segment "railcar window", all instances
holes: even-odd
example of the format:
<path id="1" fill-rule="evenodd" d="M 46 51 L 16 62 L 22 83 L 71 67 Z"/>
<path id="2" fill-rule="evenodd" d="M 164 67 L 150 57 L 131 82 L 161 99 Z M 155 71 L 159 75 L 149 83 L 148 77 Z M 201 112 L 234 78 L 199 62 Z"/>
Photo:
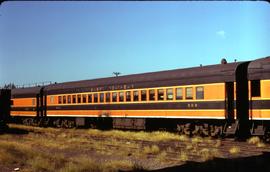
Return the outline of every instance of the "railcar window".
<path id="1" fill-rule="evenodd" d="M 131 92 L 130 91 L 126 91 L 126 100 L 127 102 L 131 101 Z"/>
<path id="2" fill-rule="evenodd" d="M 204 99 L 204 87 L 196 87 L 196 99 Z"/>
<path id="3" fill-rule="evenodd" d="M 119 92 L 119 102 L 123 102 L 124 100 L 124 92 Z"/>
<path id="4" fill-rule="evenodd" d="M 193 99 L 193 88 L 191 87 L 187 87 L 186 90 L 186 99 Z"/>
<path id="5" fill-rule="evenodd" d="M 146 101 L 146 96 L 147 98 L 146 94 L 146 90 L 141 90 L 141 101 Z"/>
<path id="6" fill-rule="evenodd" d="M 133 91 L 133 101 L 138 101 L 139 99 L 139 95 L 138 91 Z"/>
<path id="7" fill-rule="evenodd" d="M 113 102 L 117 102 L 117 92 L 113 92 L 112 95 L 112 100 Z"/>
<path id="8" fill-rule="evenodd" d="M 71 95 L 68 95 L 67 98 L 68 105 L 69 104 L 71 103 Z"/>
<path id="9" fill-rule="evenodd" d="M 58 96 L 58 104 L 62 104 L 62 97 L 60 96 Z"/>
<path id="10" fill-rule="evenodd" d="M 149 100 L 154 101 L 155 99 L 155 90 L 149 90 Z"/>
<path id="11" fill-rule="evenodd" d="M 96 92 L 94 95 L 94 103 L 97 103 L 98 101 L 98 94 Z"/>
<path id="12" fill-rule="evenodd" d="M 50 96 L 50 103 L 54 103 L 54 96 Z"/>
<path id="13" fill-rule="evenodd" d="M 87 98 L 86 94 L 83 94 L 82 97 L 82 102 L 85 103 L 86 103 L 86 98 Z"/>
<path id="14" fill-rule="evenodd" d="M 182 100 L 183 98 L 183 89 L 181 88 L 176 88 L 176 100 Z"/>
<path id="15" fill-rule="evenodd" d="M 104 101 L 104 93 L 100 93 L 100 103 L 103 103 Z"/>
<path id="16" fill-rule="evenodd" d="M 88 94 L 88 103 L 92 103 L 92 94 Z"/>
<path id="17" fill-rule="evenodd" d="M 63 96 L 63 104 L 66 104 L 66 96 Z"/>
<path id="18" fill-rule="evenodd" d="M 159 89 L 158 92 L 158 100 L 164 100 L 164 89 Z"/>
<path id="19" fill-rule="evenodd" d="M 260 86 L 261 88 L 260 84 L 260 80 L 251 80 L 251 96 L 254 97 L 260 97 L 261 95 L 261 91 Z"/>
<path id="20" fill-rule="evenodd" d="M 167 89 L 166 88 L 167 100 L 173 100 L 173 89 L 171 88 Z"/>
<path id="21" fill-rule="evenodd" d="M 72 103 L 76 103 L 76 95 L 72 95 Z"/>
<path id="22" fill-rule="evenodd" d="M 81 95 L 77 95 L 77 103 L 81 103 Z"/>
<path id="23" fill-rule="evenodd" d="M 106 102 L 110 102 L 110 93 L 108 91 L 106 94 Z"/>

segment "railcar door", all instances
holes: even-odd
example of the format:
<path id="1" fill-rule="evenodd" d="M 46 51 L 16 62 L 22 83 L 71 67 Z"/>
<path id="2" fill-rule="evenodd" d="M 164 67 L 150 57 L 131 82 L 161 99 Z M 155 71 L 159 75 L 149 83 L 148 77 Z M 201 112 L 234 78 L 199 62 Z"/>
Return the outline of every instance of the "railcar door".
<path id="1" fill-rule="evenodd" d="M 44 91 L 44 87 L 42 87 L 40 91 L 36 96 L 36 106 L 37 118 L 41 118 L 46 116 L 46 112 L 47 102 L 46 95 Z"/>

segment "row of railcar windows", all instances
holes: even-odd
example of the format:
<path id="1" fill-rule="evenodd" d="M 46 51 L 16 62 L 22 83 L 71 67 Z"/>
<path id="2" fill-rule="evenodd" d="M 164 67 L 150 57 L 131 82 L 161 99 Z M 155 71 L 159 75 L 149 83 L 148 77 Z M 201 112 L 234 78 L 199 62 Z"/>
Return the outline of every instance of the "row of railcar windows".
<path id="1" fill-rule="evenodd" d="M 84 94 L 70 95 L 58 96 L 58 104 L 84 103 L 94 103 L 115 102 L 124 102 L 149 101 L 154 101 L 175 100 L 183 100 L 183 89 L 185 88 L 169 88 L 165 89 L 159 89 L 139 90 L 127 91 L 111 92 L 107 92 Z M 192 100 L 193 98 L 193 87 L 186 87 L 185 90 L 185 99 L 188 100 Z M 201 87 L 195 87 L 196 91 L 196 99 L 204 99 L 204 87 L 200 86 Z"/>

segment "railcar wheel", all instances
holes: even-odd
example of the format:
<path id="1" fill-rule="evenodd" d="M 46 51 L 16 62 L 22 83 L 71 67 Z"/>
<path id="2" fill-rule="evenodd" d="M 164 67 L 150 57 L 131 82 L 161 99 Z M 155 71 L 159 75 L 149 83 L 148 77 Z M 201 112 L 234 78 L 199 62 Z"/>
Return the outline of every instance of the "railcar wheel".
<path id="1" fill-rule="evenodd" d="M 68 124 L 68 120 L 67 119 L 63 119 L 61 123 L 61 128 L 69 128 Z"/>
<path id="2" fill-rule="evenodd" d="M 177 126 L 176 130 L 178 134 L 184 134 L 184 130 L 185 126 L 182 124 L 177 124 Z"/>
<path id="3" fill-rule="evenodd" d="M 193 132 L 192 130 L 192 135 L 201 135 L 201 130 L 202 126 L 198 125 L 195 125 Z"/>
<path id="4" fill-rule="evenodd" d="M 187 123 L 184 127 L 184 134 L 190 136 L 192 136 L 192 130 L 193 132 L 192 125 L 191 123 Z"/>
<path id="5" fill-rule="evenodd" d="M 211 125 L 210 126 L 210 136 L 213 137 L 217 137 L 221 135 L 222 127 L 221 126 Z"/>
<path id="6" fill-rule="evenodd" d="M 56 119 L 53 123 L 54 126 L 58 128 L 61 128 L 61 119 Z"/>
<path id="7" fill-rule="evenodd" d="M 73 120 L 68 120 L 67 123 L 68 128 L 74 128 L 75 126 L 75 121 Z"/>
<path id="8" fill-rule="evenodd" d="M 206 136 L 206 137 L 210 135 L 209 130 L 209 125 L 207 124 L 203 124 L 201 128 L 201 134 L 202 136 Z"/>
<path id="9" fill-rule="evenodd" d="M 23 119 L 22 123 L 25 125 L 29 126 L 30 124 L 30 118 L 25 118 L 27 119 Z"/>

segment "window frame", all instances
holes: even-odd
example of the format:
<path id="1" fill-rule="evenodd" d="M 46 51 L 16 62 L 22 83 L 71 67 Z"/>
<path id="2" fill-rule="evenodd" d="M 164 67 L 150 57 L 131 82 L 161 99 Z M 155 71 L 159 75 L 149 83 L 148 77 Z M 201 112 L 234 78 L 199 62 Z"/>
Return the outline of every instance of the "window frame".
<path id="1" fill-rule="evenodd" d="M 140 93 L 141 97 L 141 101 L 147 101 L 147 90 L 141 90 Z M 144 93 L 144 94 L 143 95 L 143 93 Z"/>
<path id="2" fill-rule="evenodd" d="M 128 102 L 131 102 L 131 91 L 126 91 L 125 94 L 126 100 L 124 101 Z M 129 96 L 128 95 L 129 92 Z M 129 99 L 127 98 L 129 97 Z"/>
<path id="3" fill-rule="evenodd" d="M 183 93 L 185 92 L 183 90 L 185 90 L 181 87 L 177 87 L 175 90 L 175 99 L 178 100 L 183 100 L 184 96 Z M 181 94 L 182 95 L 178 97 L 178 91 L 177 90 L 181 90 L 180 92 Z"/>
<path id="4" fill-rule="evenodd" d="M 132 94 L 133 98 L 133 101 L 136 102 L 140 101 L 139 98 L 139 94 L 140 94 L 139 90 L 134 90 Z M 136 92 L 136 95 L 135 94 Z M 135 98 L 136 97 L 136 100 Z"/>
<path id="5" fill-rule="evenodd" d="M 164 97 L 166 96 L 164 96 L 165 94 L 165 93 L 164 89 L 157 89 L 157 100 L 160 101 L 164 101 Z M 160 93 L 161 90 L 163 94 L 162 93 L 162 96 L 159 95 L 161 95 Z M 163 98 L 160 97 L 162 97 L 163 96 Z"/>
<path id="6" fill-rule="evenodd" d="M 167 88 L 166 91 L 166 100 L 173 100 L 174 98 L 174 93 L 173 88 Z M 168 95 L 172 95 L 172 97 L 170 98 L 168 98 Z M 169 93 L 168 90 L 171 90 L 171 94 L 167 94 Z"/>
<path id="7" fill-rule="evenodd" d="M 196 99 L 200 99 L 203 100 L 204 98 L 204 87 L 202 86 L 197 86 L 196 89 Z M 202 88 L 202 89 L 203 90 L 198 92 L 198 88 L 199 89 Z M 198 93 L 201 92 L 202 92 L 202 96 Z M 199 97 L 200 96 L 202 97 Z"/>
<path id="8" fill-rule="evenodd" d="M 193 87 L 186 87 L 185 90 L 185 99 L 188 100 L 193 100 L 194 96 L 193 95 Z M 188 92 L 189 88 L 191 91 L 191 95 L 192 96 L 188 95 Z M 190 97 L 189 98 L 189 96 L 190 96 Z"/>
<path id="9" fill-rule="evenodd" d="M 251 80 L 250 83 L 250 96 L 253 97 L 261 97 L 261 80 Z"/>
<path id="10" fill-rule="evenodd" d="M 154 89 L 150 89 L 148 90 L 149 96 L 149 101 L 155 101 L 156 95 L 155 91 L 156 93 L 156 90 Z"/>

